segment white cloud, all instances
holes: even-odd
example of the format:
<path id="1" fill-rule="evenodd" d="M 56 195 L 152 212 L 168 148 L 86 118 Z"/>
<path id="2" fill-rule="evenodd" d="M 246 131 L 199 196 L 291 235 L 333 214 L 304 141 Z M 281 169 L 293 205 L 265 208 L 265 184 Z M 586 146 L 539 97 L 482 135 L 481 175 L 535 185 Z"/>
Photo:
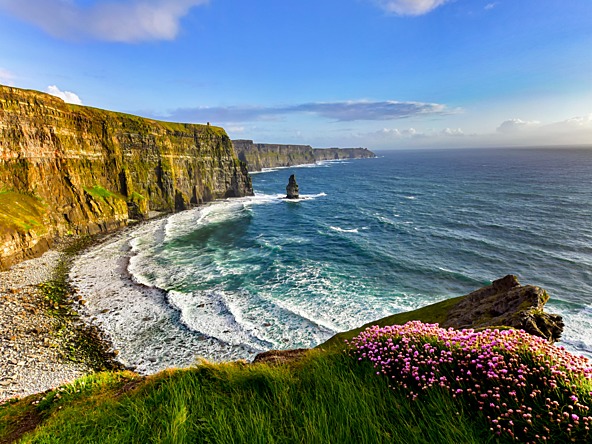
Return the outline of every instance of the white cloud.
<path id="1" fill-rule="evenodd" d="M 0 84 L 11 86 L 13 86 L 13 82 L 16 78 L 16 77 L 13 73 L 6 69 L 0 68 Z"/>
<path id="2" fill-rule="evenodd" d="M 574 117 L 561 121 L 548 123 L 544 123 L 537 121 L 526 121 L 519 119 L 513 119 L 503 122 L 497 129 L 497 134 L 490 139 L 504 144 L 509 143 L 516 145 L 529 145 L 536 146 L 592 144 L 592 114 L 587 115 Z"/>
<path id="3" fill-rule="evenodd" d="M 524 121 L 517 118 L 508 120 L 504 121 L 497 129 L 497 132 L 509 134 L 510 133 L 515 133 L 520 131 L 532 129 L 538 127 L 541 123 L 537 121 Z"/>
<path id="4" fill-rule="evenodd" d="M 500 4 L 497 2 L 491 2 L 493 3 L 489 3 L 483 8 L 486 10 L 490 10 L 498 6 Z"/>
<path id="5" fill-rule="evenodd" d="M 67 103 L 82 105 L 82 102 L 78 95 L 72 92 L 68 91 L 62 91 L 55 85 L 48 86 L 48 87 L 46 92 L 50 94 L 60 98 Z"/>
<path id="6" fill-rule="evenodd" d="M 293 114 L 310 114 L 337 121 L 355 121 L 392 120 L 431 115 L 438 115 L 452 113 L 458 110 L 450 111 L 445 105 L 436 103 L 387 101 L 365 101 L 325 102 L 306 103 L 286 106 L 265 107 L 255 106 L 231 107 L 206 107 L 184 108 L 173 110 L 168 117 L 172 119 L 184 121 L 212 121 L 234 123 L 267 120 L 279 120 L 281 116 Z"/>
<path id="7" fill-rule="evenodd" d="M 580 116 L 571 118 L 563 121 L 550 124 L 545 126 L 544 129 L 549 130 L 549 129 L 562 130 L 592 130 L 592 113 L 585 116 Z"/>
<path id="8" fill-rule="evenodd" d="M 388 12 L 403 16 L 405 15 L 416 16 L 423 15 L 452 0 L 375 0 L 376 3 L 383 9 Z"/>
<path id="9" fill-rule="evenodd" d="M 181 19 L 195 6 L 206 4 L 209 0 L 144 0 L 100 1 L 88 6 L 82 6 L 71 0 L 0 0 L 0 8 L 18 17 L 39 27 L 51 35 L 62 38 L 91 38 L 100 40 L 122 42 L 137 42 L 151 40 L 173 40 L 179 32 Z"/>
<path id="10" fill-rule="evenodd" d="M 457 129 L 451 128 L 444 128 L 446 129 L 442 130 L 441 134 L 447 136 L 454 136 L 456 137 L 465 135 L 462 129 L 460 128 L 455 128 Z"/>

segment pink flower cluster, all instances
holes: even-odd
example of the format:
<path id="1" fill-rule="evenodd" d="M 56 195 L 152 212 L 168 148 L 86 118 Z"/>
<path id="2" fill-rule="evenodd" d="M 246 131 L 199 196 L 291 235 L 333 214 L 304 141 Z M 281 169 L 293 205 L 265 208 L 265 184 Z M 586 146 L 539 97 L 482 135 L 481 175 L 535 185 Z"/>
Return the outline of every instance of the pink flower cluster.
<path id="1" fill-rule="evenodd" d="M 592 398 L 592 369 L 585 358 L 575 356 L 543 339 L 519 330 L 487 330 L 483 331 L 444 329 L 435 324 L 425 324 L 418 321 L 413 321 L 401 326 L 371 327 L 349 342 L 351 353 L 360 360 L 369 360 L 378 372 L 390 378 L 392 387 L 398 387 L 408 391 L 408 396 L 415 400 L 424 391 L 439 387 L 452 393 L 452 397 L 461 397 L 483 412 L 489 422 L 491 431 L 499 436 L 511 437 L 521 442 L 591 442 L 592 413 L 589 408 Z"/>

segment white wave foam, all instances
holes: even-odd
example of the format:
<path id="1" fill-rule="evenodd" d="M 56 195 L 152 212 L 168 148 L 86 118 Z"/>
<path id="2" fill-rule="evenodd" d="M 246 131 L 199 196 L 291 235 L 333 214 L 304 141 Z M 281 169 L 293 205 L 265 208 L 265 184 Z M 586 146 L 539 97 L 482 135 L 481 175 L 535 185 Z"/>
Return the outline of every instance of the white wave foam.
<path id="1" fill-rule="evenodd" d="M 236 319 L 227 302 L 227 296 L 223 290 L 214 290 L 210 291 L 199 291 L 188 293 L 173 291 L 168 292 L 168 301 L 179 310 L 181 322 L 194 331 L 217 339 L 231 345 L 245 345 L 259 351 L 270 348 L 271 344 L 258 337 L 251 331 L 246 330 Z"/>
<path id="2" fill-rule="evenodd" d="M 554 304 L 552 298 L 549 304 L 549 311 L 554 312 L 562 316 L 565 324 L 561 339 L 557 345 L 564 346 L 565 349 L 576 355 L 580 355 L 585 357 L 592 361 L 592 337 L 589 335 L 592 330 L 592 307 L 587 307 L 582 309 L 572 310 L 566 309 Z"/>
<path id="3" fill-rule="evenodd" d="M 323 192 L 320 193 L 311 195 L 301 194 L 299 198 L 295 199 L 287 199 L 286 200 L 285 195 L 280 195 L 282 200 L 289 203 L 300 202 L 308 200 L 313 200 L 318 198 L 327 196 L 327 194 Z"/>
<path id="4" fill-rule="evenodd" d="M 86 322 L 97 325 L 111 340 L 114 348 L 120 351 L 118 358 L 121 362 L 136 369 L 138 373 L 148 374 L 170 367 L 188 366 L 192 364 L 198 356 L 215 361 L 222 361 L 242 358 L 250 359 L 256 354 L 252 347 L 243 345 L 232 346 L 214 339 L 189 331 L 178 322 L 178 316 L 167 303 L 162 291 L 132 284 L 126 273 L 127 257 L 129 249 L 129 233 L 125 233 L 87 251 L 76 259 L 70 273 L 70 279 L 78 294 L 88 302 L 79 312 Z"/>
<path id="5" fill-rule="evenodd" d="M 258 174 L 271 172 L 295 168 L 312 168 L 317 167 L 320 165 L 317 163 L 313 163 L 309 164 L 304 164 L 289 166 L 283 166 L 267 168 L 261 168 L 263 169 L 259 172 L 250 172 L 250 174 Z"/>
<path id="6" fill-rule="evenodd" d="M 330 226 L 329 228 L 335 231 L 345 233 L 359 233 L 359 229 L 358 228 L 348 229 L 344 229 L 340 227 Z"/>

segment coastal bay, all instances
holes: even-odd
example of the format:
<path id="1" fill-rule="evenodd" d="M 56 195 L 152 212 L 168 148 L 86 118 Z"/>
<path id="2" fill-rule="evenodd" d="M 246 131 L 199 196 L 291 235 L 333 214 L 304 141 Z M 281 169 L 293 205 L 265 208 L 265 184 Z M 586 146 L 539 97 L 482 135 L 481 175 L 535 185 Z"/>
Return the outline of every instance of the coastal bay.
<path id="1" fill-rule="evenodd" d="M 88 315 L 113 335 L 126 363 L 148 373 L 173 365 L 188 365 L 200 356 L 210 360 L 249 359 L 262 350 L 314 347 L 337 333 L 395 313 L 403 312 L 473 291 L 510 272 L 524 280 L 550 291 L 549 311 L 563 314 L 566 327 L 561 343 L 577 354 L 590 355 L 588 304 L 590 293 L 586 276 L 590 257 L 585 247 L 588 234 L 584 216 L 570 213 L 586 207 L 587 190 L 572 194 L 572 185 L 586 178 L 589 152 L 584 150 L 563 151 L 501 150 L 494 152 L 455 150 L 435 153 L 391 153 L 382 158 L 312 164 L 290 169 L 271 170 L 253 177 L 256 196 L 218 202 L 143 225 L 82 256 L 71 277 L 87 304 Z M 286 203 L 280 194 L 290 172 L 294 172 L 307 199 Z M 537 174 L 524 174 L 535 157 L 546 172 L 547 194 L 530 188 L 539 183 Z M 506 175 L 497 166 L 511 157 L 517 167 Z M 162 338 L 181 338 L 162 347 Z M 574 176 L 572 164 L 581 164 L 580 174 Z M 557 202 L 572 203 L 557 213 Z M 495 183 L 500 194 L 488 192 Z M 371 175 L 377 187 L 364 180 Z M 492 216 L 493 207 L 503 215 Z"/>

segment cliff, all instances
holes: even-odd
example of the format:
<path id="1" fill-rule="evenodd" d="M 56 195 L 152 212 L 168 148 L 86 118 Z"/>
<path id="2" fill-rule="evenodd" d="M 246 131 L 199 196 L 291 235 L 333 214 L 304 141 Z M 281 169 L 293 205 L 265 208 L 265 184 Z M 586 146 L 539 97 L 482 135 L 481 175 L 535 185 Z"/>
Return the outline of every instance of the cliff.
<path id="1" fill-rule="evenodd" d="M 45 251 L 56 238 L 71 234 L 98 233 L 126 225 L 130 219 L 146 218 L 149 211 L 172 212 L 221 197 L 235 197 L 253 194 L 245 164 L 236 157 L 232 143 L 222 128 L 211 126 L 163 122 L 87 107 L 67 104 L 60 99 L 43 93 L 0 86 L 0 269 Z"/>
<path id="2" fill-rule="evenodd" d="M 349 159 L 360 158 L 373 158 L 377 156 L 374 153 L 366 148 L 313 148 L 313 154 L 316 161 L 329 160 Z"/>
<path id="3" fill-rule="evenodd" d="M 251 140 L 234 140 L 233 142 L 238 158 L 248 164 L 248 171 L 260 171 L 264 168 L 286 167 L 290 166 L 306 164 L 311 164 L 317 161 L 356 158 L 367 158 L 376 157 L 374 153 L 365 148 L 347 148 L 343 149 L 339 148 L 317 149 L 313 148 L 309 145 L 293 145 L 271 144 L 255 143 Z"/>

